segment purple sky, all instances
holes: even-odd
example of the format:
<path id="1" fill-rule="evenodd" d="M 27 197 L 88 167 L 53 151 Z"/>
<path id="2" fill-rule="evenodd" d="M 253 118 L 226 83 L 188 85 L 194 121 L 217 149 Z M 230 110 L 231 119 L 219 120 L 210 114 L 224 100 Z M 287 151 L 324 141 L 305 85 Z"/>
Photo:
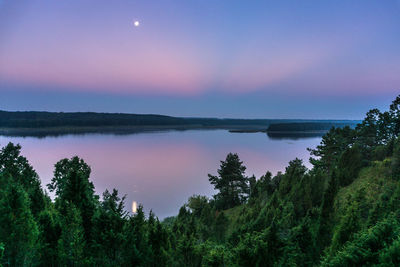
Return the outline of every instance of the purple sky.
<path id="1" fill-rule="evenodd" d="M 400 91 L 400 0 L 303 1 L 187 0 L 140 1 L 80 0 L 57 1 L 51 0 L 0 0 L 0 109 L 11 110 L 90 111 L 146 113 L 158 113 L 182 116 L 196 116 L 256 118 L 361 118 L 367 110 L 374 107 L 385 108 Z M 140 27 L 133 27 L 133 20 L 140 20 Z"/>

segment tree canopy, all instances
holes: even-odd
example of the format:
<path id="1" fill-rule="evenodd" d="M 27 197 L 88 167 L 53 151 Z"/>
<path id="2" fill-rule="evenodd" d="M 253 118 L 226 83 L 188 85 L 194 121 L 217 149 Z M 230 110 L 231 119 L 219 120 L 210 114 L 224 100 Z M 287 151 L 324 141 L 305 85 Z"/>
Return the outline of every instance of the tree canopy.
<path id="1" fill-rule="evenodd" d="M 215 186 L 213 187 L 219 191 L 214 197 L 216 202 L 217 207 L 223 209 L 227 209 L 241 204 L 247 199 L 249 191 L 248 179 L 245 175 L 246 168 L 240 160 L 238 155 L 236 154 L 229 153 L 226 158 L 225 161 L 221 161 L 220 169 L 217 171 L 219 176 L 208 175 L 210 183 Z"/>
<path id="2" fill-rule="evenodd" d="M 308 170 L 300 158 L 290 161 L 284 172 L 279 172 L 275 175 L 267 171 L 262 177 L 246 176 L 246 168 L 237 154 L 230 153 L 221 163 L 216 175 L 209 175 L 208 179 L 217 191 L 211 199 L 205 196 L 193 195 L 179 210 L 178 214 L 161 222 L 153 212 L 146 214 L 140 204 L 136 214 L 127 213 L 124 206 L 125 197 L 120 195 L 116 189 L 105 191 L 100 198 L 95 194 L 94 185 L 90 180 L 91 170 L 82 158 L 62 159 L 55 164 L 54 176 L 48 187 L 56 196 L 52 200 L 42 188 L 39 177 L 26 158 L 21 155 L 21 146 L 9 143 L 0 150 L 0 266 L 400 266 L 400 95 L 385 113 L 374 108 L 366 114 L 365 120 L 355 128 L 331 128 L 316 148 L 310 149 L 312 168 Z"/>

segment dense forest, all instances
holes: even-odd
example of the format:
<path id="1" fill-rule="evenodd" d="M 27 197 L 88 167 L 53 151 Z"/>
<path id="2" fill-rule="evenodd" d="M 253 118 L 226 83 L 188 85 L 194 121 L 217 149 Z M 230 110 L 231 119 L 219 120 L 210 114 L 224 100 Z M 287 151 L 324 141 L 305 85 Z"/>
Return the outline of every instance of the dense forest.
<path id="1" fill-rule="evenodd" d="M 283 125 L 290 125 L 295 124 L 297 130 L 304 128 L 303 124 L 309 125 L 320 130 L 329 130 L 331 126 L 340 127 L 347 125 L 355 125 L 359 121 L 321 120 L 272 119 L 232 119 L 181 117 L 175 117 L 162 115 L 144 114 L 106 113 L 84 112 L 44 112 L 30 111 L 20 112 L 0 111 L 0 135 L 11 136 L 33 136 L 37 137 L 54 136 L 69 134 L 102 133 L 119 134 L 129 134 L 133 133 L 172 130 L 203 129 L 225 129 L 240 132 L 249 132 L 266 131 L 269 125 L 277 124 L 281 127 L 286 127 Z"/>
<path id="2" fill-rule="evenodd" d="M 34 111 L 18 112 L 0 111 L 0 127 L 19 128 L 62 127 L 60 126 L 80 127 L 97 126 L 166 126 L 187 125 L 210 126 L 233 125 L 260 125 L 264 126 L 268 125 L 269 120 L 255 119 L 228 119 L 206 118 L 187 118 L 150 114 L 137 114 L 115 113 L 76 112 L 38 112 Z"/>
<path id="3" fill-rule="evenodd" d="M 127 214 L 124 207 L 124 197 L 119 195 L 117 190 L 105 191 L 101 198 L 94 193 L 94 185 L 89 181 L 91 168 L 81 158 L 62 159 L 55 165 L 54 176 L 47 188 L 56 195 L 52 201 L 42 188 L 38 176 L 26 158 L 20 154 L 21 146 L 10 143 L 1 149 L 0 156 L 0 262 L 3 266 L 278 266 L 400 266 L 400 99 L 399 95 L 386 111 L 370 110 L 363 121 L 355 127 L 332 128 L 322 138 L 320 145 L 310 149 L 312 168 L 308 170 L 300 159 L 289 161 L 285 171 L 274 176 L 268 171 L 261 177 L 246 177 L 245 167 L 237 154 L 231 153 L 222 161 L 216 175 L 206 177 L 214 187 L 216 194 L 210 199 L 204 196 L 193 196 L 181 207 L 177 216 L 168 218 L 161 223 L 153 213 L 145 215 L 141 206 L 134 215 Z"/>

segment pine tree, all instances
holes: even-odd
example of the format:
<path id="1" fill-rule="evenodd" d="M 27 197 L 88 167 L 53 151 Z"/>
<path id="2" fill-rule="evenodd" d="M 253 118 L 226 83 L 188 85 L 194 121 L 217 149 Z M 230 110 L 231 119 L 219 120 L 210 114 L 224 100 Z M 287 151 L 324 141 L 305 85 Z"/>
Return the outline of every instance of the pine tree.
<path id="1" fill-rule="evenodd" d="M 127 212 L 125 210 L 124 205 L 125 195 L 121 199 L 118 195 L 118 191 L 114 189 L 111 194 L 107 189 L 103 194 L 103 200 L 94 217 L 93 236 L 94 241 L 93 248 L 99 265 L 100 264 L 114 266 L 121 265 L 122 261 L 122 247 L 124 239 L 124 232 L 123 232 L 126 221 Z"/>
<path id="2" fill-rule="evenodd" d="M 90 233 L 91 235 L 91 229 L 93 225 L 93 218 L 97 204 L 98 197 L 94 193 L 94 185 L 89 180 L 91 169 L 83 160 L 77 157 L 73 157 L 72 159 L 64 159 L 56 163 L 55 167 L 54 176 L 48 186 L 49 190 L 55 192 L 56 196 L 56 206 L 62 216 L 66 216 L 67 212 L 65 207 L 72 203 L 77 208 L 81 216 L 86 239 L 91 240 Z"/>
<path id="3" fill-rule="evenodd" d="M 336 172 L 334 171 L 332 174 L 330 179 L 322 201 L 320 217 L 319 221 L 318 242 L 319 248 L 322 249 L 330 242 L 332 230 L 331 220 L 331 216 L 333 209 L 334 200 L 338 190 L 338 184 Z"/>
<path id="4" fill-rule="evenodd" d="M 149 258 L 150 249 L 148 245 L 147 223 L 146 222 L 142 204 L 141 206 L 140 204 L 135 215 L 129 218 L 127 223 L 125 224 L 124 233 L 125 241 L 124 239 L 123 249 L 124 255 L 123 253 L 124 266 L 147 266 Z"/>
<path id="5" fill-rule="evenodd" d="M 14 183 L 21 185 L 23 189 L 28 195 L 30 199 L 30 208 L 32 212 L 35 217 L 44 209 L 45 204 L 44 195 L 40 183 L 39 177 L 30 164 L 26 158 L 20 155 L 21 151 L 21 145 L 15 145 L 12 143 L 7 143 L 9 144 L 1 149 L 0 154 L 0 172 L 5 176 L 11 177 Z"/>
<path id="6" fill-rule="evenodd" d="M 359 171 L 363 165 L 363 157 L 360 149 L 358 145 L 355 145 L 350 148 L 346 149 L 341 156 L 339 160 L 337 165 L 338 175 L 338 182 L 341 187 L 346 186 L 350 184 L 357 178 Z"/>
<path id="7" fill-rule="evenodd" d="M 219 193 L 214 196 L 216 202 L 217 208 L 222 209 L 227 209 L 238 205 L 244 202 L 248 196 L 249 190 L 248 180 L 244 175 L 246 168 L 240 160 L 237 154 L 228 153 L 225 161 L 221 161 L 220 169 L 218 171 L 218 176 L 214 176 L 209 174 L 209 180 L 216 190 L 219 190 Z"/>
<path id="8" fill-rule="evenodd" d="M 58 241 L 58 260 L 61 265 L 68 266 L 81 266 L 88 262 L 86 257 L 85 259 L 85 252 L 84 254 L 85 244 L 84 229 L 82 225 L 82 218 L 78 209 L 74 205 L 73 203 L 65 203 L 65 216 L 62 217 L 62 232 L 59 240 Z"/>
<path id="9" fill-rule="evenodd" d="M 0 239 L 4 244 L 4 252 L 3 263 L 7 266 L 31 266 L 37 259 L 37 254 L 40 244 L 38 239 L 39 233 L 37 225 L 29 208 L 30 206 L 30 200 L 27 194 L 20 185 L 14 183 L 12 179 L 8 178 L 11 182 L 8 184 L 4 183 L 6 178 L 0 174 L 0 227 Z"/>
<path id="10" fill-rule="evenodd" d="M 392 177 L 397 180 L 400 180 L 400 138 L 397 138 L 394 144 L 393 150 L 392 165 Z"/>

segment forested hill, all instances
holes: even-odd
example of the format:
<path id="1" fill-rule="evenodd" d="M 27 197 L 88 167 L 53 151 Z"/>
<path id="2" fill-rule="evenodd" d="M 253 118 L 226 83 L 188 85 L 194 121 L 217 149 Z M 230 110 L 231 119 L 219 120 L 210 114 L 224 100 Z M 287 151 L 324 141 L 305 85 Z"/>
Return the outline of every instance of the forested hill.
<path id="1" fill-rule="evenodd" d="M 150 114 L 135 114 L 113 113 L 78 112 L 67 113 L 63 112 L 37 112 L 33 111 L 23 112 L 16 112 L 0 111 L 0 127 L 24 127 L 33 128 L 40 127 L 81 126 L 165 126 L 188 125 L 214 126 L 227 125 L 268 125 L 269 120 L 262 120 L 226 119 L 204 118 L 184 118 Z"/>
<path id="2" fill-rule="evenodd" d="M 176 117 L 152 114 L 99 113 L 91 112 L 74 112 L 70 113 L 58 112 L 37 112 L 33 111 L 19 112 L 0 111 L 0 135 L 15 136 L 54 136 L 68 134 L 100 133 L 127 134 L 141 132 L 172 130 L 205 129 L 224 129 L 236 132 L 255 132 L 259 131 L 266 132 L 269 125 L 280 125 L 280 127 L 294 123 L 298 129 L 304 127 L 302 124 L 315 125 L 312 127 L 326 130 L 326 125 L 341 127 L 347 125 L 353 126 L 360 121 L 342 120 L 307 120 L 285 119 L 251 119 L 209 118 L 192 118 Z"/>
<path id="3" fill-rule="evenodd" d="M 141 205 L 135 214 L 128 214 L 124 207 L 124 197 L 120 197 L 117 190 L 105 191 L 101 198 L 94 193 L 94 185 L 90 180 L 91 168 L 79 157 L 63 159 L 56 163 L 52 182 L 45 187 L 56 195 L 52 201 L 42 187 L 38 176 L 26 158 L 20 155 L 21 147 L 10 143 L 0 151 L 0 265 L 9 266 L 197 266 L 400 266 L 400 95 L 393 102 L 387 111 L 370 110 L 363 121 L 355 127 L 332 128 L 322 138 L 320 145 L 310 149 L 312 169 L 307 169 L 301 160 L 296 158 L 289 162 L 284 172 L 274 175 L 266 169 L 266 174 L 260 177 L 247 176 L 245 166 L 236 153 L 229 153 L 214 175 L 210 174 L 206 177 L 216 190 L 212 198 L 197 195 L 190 197 L 175 216 L 160 222 L 152 212 L 146 216 Z"/>
<path id="4" fill-rule="evenodd" d="M 160 125 L 169 124 L 181 124 L 182 120 L 168 116 L 156 115 L 110 114 L 112 113 L 71 113 L 39 112 L 14 112 L 0 111 L 0 127 L 29 127 L 27 128 L 44 127 L 71 126 L 94 126 L 117 125 L 135 125 L 162 124 Z"/>
<path id="5" fill-rule="evenodd" d="M 88 112 L 74 112 L 70 113 L 64 112 L 40 112 L 32 111 L 18 112 L 0 111 L 0 127 L 17 128 L 63 127 L 64 126 L 76 127 L 99 126 L 191 126 L 214 127 L 220 127 L 239 126 L 247 127 L 257 126 L 266 129 L 270 124 L 289 123 L 294 122 L 303 123 L 303 122 L 320 124 L 329 123 L 331 126 L 341 124 L 345 125 L 357 123 L 355 121 L 325 120 L 307 120 L 285 119 L 239 119 L 199 118 L 189 118 L 167 116 L 163 115 L 147 114 L 102 113 Z"/>

